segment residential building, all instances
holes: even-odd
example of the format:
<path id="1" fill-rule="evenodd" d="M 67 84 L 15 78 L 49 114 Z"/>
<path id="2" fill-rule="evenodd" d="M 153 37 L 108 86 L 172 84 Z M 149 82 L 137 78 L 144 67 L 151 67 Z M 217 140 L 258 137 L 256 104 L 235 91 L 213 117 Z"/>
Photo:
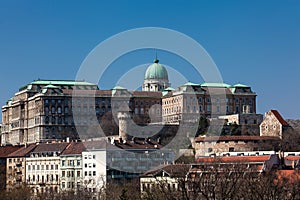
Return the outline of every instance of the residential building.
<path id="1" fill-rule="evenodd" d="M 60 180 L 59 178 L 60 184 L 60 189 L 63 190 L 73 190 L 77 191 L 78 189 L 82 188 L 83 184 L 83 174 L 82 170 L 83 165 L 82 152 L 86 149 L 85 145 L 81 142 L 71 141 L 67 146 L 60 155 Z"/>
<path id="2" fill-rule="evenodd" d="M 7 162 L 6 160 L 7 165 L 7 169 L 6 180 L 6 189 L 9 190 L 15 188 L 21 187 L 22 185 L 26 183 L 26 159 L 32 151 L 36 148 L 36 144 L 32 144 L 30 145 L 25 145 L 21 147 L 7 156 Z"/>
<path id="3" fill-rule="evenodd" d="M 26 183 L 28 186 L 33 188 L 35 192 L 58 192 L 60 187 L 60 173 L 61 175 L 60 168 L 61 161 L 60 154 L 65 150 L 69 143 L 63 142 L 58 142 L 56 143 L 38 143 L 35 149 L 31 153 L 30 151 L 30 156 L 26 158 Z"/>
<path id="4" fill-rule="evenodd" d="M 117 182 L 127 179 L 139 178 L 139 175 L 152 168 L 164 164 L 174 162 L 174 153 L 170 150 L 161 150 L 162 146 L 150 139 L 147 140 L 143 139 L 134 138 L 131 140 L 116 140 L 113 138 L 109 138 L 109 141 L 101 140 L 84 142 L 86 150 L 82 152 L 83 165 L 82 169 L 83 173 L 83 186 L 92 191 L 98 191 L 108 182 Z"/>
<path id="5" fill-rule="evenodd" d="M 98 192 L 100 191 L 102 187 L 104 187 L 107 181 L 107 162 L 106 141 L 102 140 L 96 141 L 90 141 L 84 142 L 85 149 L 82 153 L 82 184 L 84 188 L 85 188 L 91 192 Z"/>
<path id="6" fill-rule="evenodd" d="M 12 146 L 8 145 L 10 146 L 0 146 L 0 190 L 5 190 L 6 186 L 7 178 L 8 176 L 12 176 L 13 172 L 14 168 L 13 170 L 12 166 L 7 168 L 7 159 L 9 155 L 10 154 L 17 150 L 21 148 L 20 146 Z"/>
<path id="7" fill-rule="evenodd" d="M 281 138 L 282 140 L 283 135 L 283 131 L 290 127 L 289 125 L 283 118 L 277 110 L 271 110 L 265 113 L 265 117 L 261 124 L 260 125 L 260 135 L 263 136 L 276 136 Z"/>

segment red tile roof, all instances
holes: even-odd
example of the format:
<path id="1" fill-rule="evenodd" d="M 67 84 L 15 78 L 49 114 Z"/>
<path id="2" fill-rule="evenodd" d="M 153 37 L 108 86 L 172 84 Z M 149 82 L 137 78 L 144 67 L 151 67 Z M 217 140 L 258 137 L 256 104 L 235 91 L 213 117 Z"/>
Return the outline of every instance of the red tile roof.
<path id="1" fill-rule="evenodd" d="M 59 142 L 57 143 L 41 143 L 37 144 L 37 146 L 32 152 L 36 153 L 45 152 L 63 152 L 63 150 L 67 147 L 69 143 L 64 142 L 60 143 Z"/>
<path id="2" fill-rule="evenodd" d="M 8 155 L 7 157 L 25 157 L 27 155 L 36 148 L 36 144 L 31 144 L 27 146 L 23 146 L 17 150 Z"/>
<path id="3" fill-rule="evenodd" d="M 222 141 L 251 141 L 268 140 L 280 140 L 280 138 L 275 136 L 200 136 L 195 139 L 195 142 L 205 142 Z"/>
<path id="4" fill-rule="evenodd" d="M 286 155 L 285 160 L 294 161 L 300 160 L 300 156 L 287 156 Z"/>
<path id="5" fill-rule="evenodd" d="M 0 149 L 0 158 L 5 158 L 10 154 L 15 151 L 23 147 L 21 146 L 1 146 Z"/>
<path id="6" fill-rule="evenodd" d="M 284 126 L 289 126 L 289 125 L 283 118 L 277 110 L 270 110 L 281 124 Z"/>
<path id="7" fill-rule="evenodd" d="M 81 142 L 74 142 L 72 141 L 65 149 L 61 154 L 62 155 L 76 155 L 80 154 L 86 149 L 85 145 Z"/>
<path id="8" fill-rule="evenodd" d="M 211 163 L 215 162 L 234 163 L 244 163 L 259 162 L 263 162 L 270 159 L 270 155 L 265 155 L 263 156 L 237 156 L 219 157 L 202 157 L 197 159 L 196 162 L 202 162 Z"/>

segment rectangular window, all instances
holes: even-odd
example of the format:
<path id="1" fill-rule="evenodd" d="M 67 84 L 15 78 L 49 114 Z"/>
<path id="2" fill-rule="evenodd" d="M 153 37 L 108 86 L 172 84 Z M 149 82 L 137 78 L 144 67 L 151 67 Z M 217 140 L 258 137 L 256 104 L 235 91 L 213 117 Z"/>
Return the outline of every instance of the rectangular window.
<path id="1" fill-rule="evenodd" d="M 93 171 L 93 176 L 96 176 L 96 171 Z"/>
<path id="2" fill-rule="evenodd" d="M 80 171 L 77 171 L 77 177 L 80 177 L 80 173 L 81 175 Z"/>
<path id="3" fill-rule="evenodd" d="M 67 114 L 68 114 L 69 110 L 67 106 L 64 108 L 64 113 Z"/>
<path id="4" fill-rule="evenodd" d="M 51 113 L 54 114 L 55 112 L 55 107 L 53 105 L 51 108 Z"/>
<path id="5" fill-rule="evenodd" d="M 65 177 L 65 171 L 62 171 L 62 177 Z"/>
<path id="6" fill-rule="evenodd" d="M 59 107 L 57 109 L 58 114 L 61 114 L 62 113 L 62 109 L 63 108 Z"/>
<path id="7" fill-rule="evenodd" d="M 207 111 L 210 112 L 211 110 L 211 106 L 209 105 L 207 105 Z"/>

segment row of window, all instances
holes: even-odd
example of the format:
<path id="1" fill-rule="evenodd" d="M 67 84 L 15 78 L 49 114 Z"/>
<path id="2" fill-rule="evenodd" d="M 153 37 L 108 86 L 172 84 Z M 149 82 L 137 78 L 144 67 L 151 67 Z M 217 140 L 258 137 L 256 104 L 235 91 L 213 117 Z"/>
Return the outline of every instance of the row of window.
<path id="1" fill-rule="evenodd" d="M 65 188 L 74 189 L 75 185 L 75 183 L 73 182 L 62 182 L 61 185 L 62 188 Z M 80 182 L 77 182 L 77 188 L 81 187 L 80 186 Z"/>
<path id="2" fill-rule="evenodd" d="M 58 170 L 58 165 L 50 164 L 52 165 L 27 165 L 27 169 L 28 171 L 33 170 L 55 170 L 53 169 Z"/>
<path id="3" fill-rule="evenodd" d="M 96 176 L 96 171 L 85 171 L 84 174 L 86 176 Z"/>
<path id="4" fill-rule="evenodd" d="M 81 160 L 62 160 L 61 163 L 62 166 L 80 166 L 81 164 Z"/>
<path id="5" fill-rule="evenodd" d="M 203 102 L 203 98 L 201 97 L 198 98 L 194 97 L 188 97 L 190 98 L 185 98 L 185 102 L 190 103 L 197 103 L 195 102 L 201 103 Z M 237 103 L 241 102 L 242 103 L 247 103 L 251 105 L 252 103 L 252 99 L 244 98 L 236 98 L 235 101 Z M 172 104 L 180 102 L 179 101 L 179 97 L 175 98 L 172 98 L 172 100 L 168 100 L 164 101 L 164 105 Z M 210 103 L 212 101 L 210 97 L 208 97 L 204 99 L 207 101 L 205 102 Z M 216 103 L 220 103 L 221 102 L 220 98 L 216 98 L 215 101 Z M 231 100 L 232 99 L 226 98 L 226 103 L 230 102 Z"/>
<path id="6" fill-rule="evenodd" d="M 62 170 L 62 177 L 75 177 L 75 172 L 73 171 L 68 171 Z M 78 170 L 76 172 L 76 177 L 81 177 L 81 172 L 82 171 Z"/>
<path id="7" fill-rule="evenodd" d="M 84 155 L 84 159 L 96 159 L 96 155 Z"/>
<path id="8" fill-rule="evenodd" d="M 104 106 L 100 107 L 96 107 L 92 106 L 90 107 L 77 107 L 73 108 L 74 113 L 75 112 L 81 113 L 94 113 L 98 114 L 100 113 L 104 113 L 111 110 L 111 106 L 108 106 L 107 108 Z M 68 106 L 64 107 L 64 111 L 62 107 L 57 107 L 57 108 L 53 106 L 51 108 L 51 114 L 68 114 L 70 113 L 70 110 Z M 50 112 L 49 107 L 45 107 L 44 110 L 45 115 L 46 115 L 50 114 Z"/>
<path id="9" fill-rule="evenodd" d="M 84 166 L 86 168 L 95 168 L 96 166 L 96 164 L 94 163 L 85 163 Z"/>
<path id="10" fill-rule="evenodd" d="M 57 182 L 59 181 L 59 177 L 56 173 L 56 175 L 50 174 L 52 175 L 46 174 L 48 175 L 43 176 L 45 175 L 34 175 L 30 176 L 30 174 L 27 179 L 27 182 L 36 182 L 34 181 L 45 183 L 54 181 Z"/>

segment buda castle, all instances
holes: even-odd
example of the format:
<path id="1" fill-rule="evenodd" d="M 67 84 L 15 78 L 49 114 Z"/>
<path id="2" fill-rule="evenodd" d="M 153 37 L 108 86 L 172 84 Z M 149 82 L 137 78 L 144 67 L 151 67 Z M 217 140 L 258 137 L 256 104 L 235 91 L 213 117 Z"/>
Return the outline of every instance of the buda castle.
<path id="1" fill-rule="evenodd" d="M 116 86 L 110 90 L 100 90 L 97 84 L 76 80 L 36 80 L 23 86 L 19 90 L 2 108 L 1 144 L 25 144 L 57 140 L 76 139 L 82 139 L 82 132 L 86 133 L 86 135 L 98 137 L 100 135 L 116 135 L 118 131 L 117 117 L 119 112 L 127 112 L 131 119 L 138 124 L 177 124 L 196 121 L 200 116 L 204 116 L 208 118 L 213 118 L 221 116 L 231 116 L 235 114 L 256 116 L 256 93 L 252 91 L 250 86 L 240 84 L 230 85 L 223 83 L 196 83 L 188 82 L 180 86 L 176 89 L 171 88 L 171 84 L 169 81 L 167 69 L 156 59 L 147 69 L 145 73 L 144 81 L 142 85 L 142 91 L 130 91 L 120 86 Z M 239 123 L 252 124 L 259 124 L 260 122 L 256 117 L 247 119 Z"/>

